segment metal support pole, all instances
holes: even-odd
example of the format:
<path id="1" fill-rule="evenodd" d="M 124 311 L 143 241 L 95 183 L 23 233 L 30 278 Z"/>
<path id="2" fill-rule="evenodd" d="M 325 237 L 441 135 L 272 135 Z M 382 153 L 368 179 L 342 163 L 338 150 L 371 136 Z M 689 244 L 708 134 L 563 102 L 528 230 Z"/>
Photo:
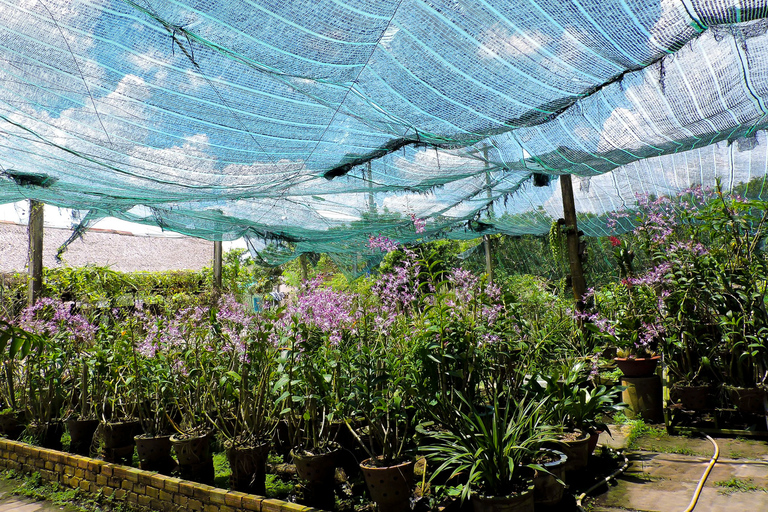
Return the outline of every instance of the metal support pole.
<path id="1" fill-rule="evenodd" d="M 29 258 L 28 271 L 29 275 L 28 288 L 28 305 L 32 306 L 39 297 L 42 289 L 43 277 L 43 240 L 44 218 L 44 204 L 36 200 L 30 200 L 30 207 L 28 225 L 28 244 Z"/>
<path id="2" fill-rule="evenodd" d="M 572 287 L 577 310 L 581 312 L 584 311 L 584 304 L 582 299 L 586 291 L 586 285 L 581 260 L 579 254 L 579 246 L 580 240 L 573 194 L 571 175 L 565 174 L 560 176 L 561 189 L 564 212 L 565 228 L 567 236 L 567 245 Z"/>
<path id="3" fill-rule="evenodd" d="M 214 291 L 217 293 L 221 293 L 222 289 L 222 268 L 223 258 L 222 241 L 214 241 L 213 269 L 214 285 Z"/>

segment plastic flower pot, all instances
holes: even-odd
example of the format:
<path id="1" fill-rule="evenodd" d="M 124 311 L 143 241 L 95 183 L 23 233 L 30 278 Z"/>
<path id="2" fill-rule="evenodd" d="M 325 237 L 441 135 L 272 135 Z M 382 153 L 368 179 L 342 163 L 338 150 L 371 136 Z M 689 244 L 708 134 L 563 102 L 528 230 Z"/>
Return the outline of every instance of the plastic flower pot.
<path id="1" fill-rule="evenodd" d="M 264 443 L 257 445 L 235 446 L 228 443 L 226 450 L 227 457 L 231 468 L 230 487 L 233 490 L 259 495 L 265 495 L 266 471 L 266 465 L 271 443 Z"/>
<path id="2" fill-rule="evenodd" d="M 657 355 L 647 358 L 614 358 L 614 360 L 625 377 L 643 377 L 653 375 L 657 365 L 661 357 Z"/>
<path id="3" fill-rule="evenodd" d="M 471 500 L 474 512 L 534 512 L 535 503 L 534 492 L 534 485 L 531 483 L 527 490 L 506 496 L 485 496 L 478 494 L 473 494 Z"/>
<path id="4" fill-rule="evenodd" d="M 411 491 L 414 479 L 414 472 L 415 460 L 409 460 L 390 466 L 381 466 L 381 461 L 376 458 L 369 458 L 360 463 L 360 468 L 363 473 L 366 484 L 372 499 L 378 506 L 379 512 L 400 512 L 410 510 L 410 501 Z"/>

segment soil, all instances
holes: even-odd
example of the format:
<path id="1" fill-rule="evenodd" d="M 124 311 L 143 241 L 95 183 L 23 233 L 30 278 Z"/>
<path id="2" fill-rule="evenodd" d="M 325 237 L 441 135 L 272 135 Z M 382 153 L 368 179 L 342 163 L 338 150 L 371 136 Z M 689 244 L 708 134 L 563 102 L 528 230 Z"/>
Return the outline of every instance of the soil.
<path id="1" fill-rule="evenodd" d="M 413 459 L 409 457 L 399 457 L 392 460 L 385 460 L 382 456 L 378 456 L 371 459 L 366 459 L 366 461 L 361 462 L 361 465 L 365 465 L 367 467 L 372 467 L 376 468 L 397 466 L 398 465 L 406 463 Z"/>

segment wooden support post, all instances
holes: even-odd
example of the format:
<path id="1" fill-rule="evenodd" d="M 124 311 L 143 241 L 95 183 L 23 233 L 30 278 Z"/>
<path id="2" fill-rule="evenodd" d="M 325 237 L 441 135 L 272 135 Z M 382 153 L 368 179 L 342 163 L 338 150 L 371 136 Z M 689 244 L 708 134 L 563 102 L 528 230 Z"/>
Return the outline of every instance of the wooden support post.
<path id="1" fill-rule="evenodd" d="M 488 283 L 492 285 L 493 279 L 493 272 L 491 254 L 491 244 L 489 235 L 484 235 L 483 240 L 485 252 L 486 267 L 486 271 L 488 278 Z"/>
<path id="2" fill-rule="evenodd" d="M 494 212 L 492 200 L 491 183 L 489 170 L 488 149 L 486 146 L 483 150 L 486 172 L 485 170 L 486 186 L 486 193 L 489 203 L 489 213 L 492 218 L 494 216 Z M 486 271 L 488 278 L 488 283 L 492 285 L 493 279 L 493 273 L 491 253 L 491 244 L 489 235 L 484 235 L 483 240 L 485 253 L 486 267 Z"/>
<path id="3" fill-rule="evenodd" d="M 302 253 L 299 258 L 300 259 L 301 273 L 301 282 L 303 283 L 307 281 L 308 277 L 307 260 L 306 255 Z"/>
<path id="4" fill-rule="evenodd" d="M 42 289 L 43 277 L 43 252 L 44 206 L 42 202 L 35 200 L 30 200 L 30 207 L 28 225 L 28 246 L 29 256 L 28 271 L 29 275 L 28 286 L 28 305 L 32 306 L 39 297 Z"/>
<path id="5" fill-rule="evenodd" d="M 564 212 L 565 228 L 567 236 L 567 245 L 572 287 L 577 310 L 580 312 L 584 312 L 584 303 L 582 299 L 586 291 L 586 285 L 581 260 L 579 254 L 579 248 L 580 240 L 573 194 L 571 175 L 565 174 L 560 176 L 561 189 Z"/>
<path id="6" fill-rule="evenodd" d="M 222 241 L 214 241 L 213 271 L 214 285 L 214 291 L 218 294 L 220 294 L 222 290 L 222 268 L 223 258 Z"/>

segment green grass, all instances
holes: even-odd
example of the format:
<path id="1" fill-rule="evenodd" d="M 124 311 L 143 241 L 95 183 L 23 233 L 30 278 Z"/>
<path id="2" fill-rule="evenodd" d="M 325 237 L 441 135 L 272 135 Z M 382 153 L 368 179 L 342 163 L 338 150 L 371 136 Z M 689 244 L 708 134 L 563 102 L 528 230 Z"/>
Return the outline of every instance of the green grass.
<path id="1" fill-rule="evenodd" d="M 715 486 L 723 488 L 717 492 L 724 495 L 730 495 L 739 492 L 755 492 L 757 491 L 768 492 L 768 489 L 755 485 L 751 478 L 743 479 L 735 478 L 735 477 L 728 480 L 715 482 Z"/>
<path id="2" fill-rule="evenodd" d="M 80 490 L 66 487 L 56 482 L 45 482 L 39 473 L 25 474 L 12 470 L 7 470 L 0 473 L 2 479 L 14 482 L 14 488 L 10 491 L 13 495 L 25 497 L 40 501 L 46 501 L 58 506 L 67 506 L 81 512 L 139 512 L 139 510 L 122 501 L 107 497 L 99 493 L 94 494 L 86 493 Z M 148 510 L 143 508 L 143 512 Z"/>

